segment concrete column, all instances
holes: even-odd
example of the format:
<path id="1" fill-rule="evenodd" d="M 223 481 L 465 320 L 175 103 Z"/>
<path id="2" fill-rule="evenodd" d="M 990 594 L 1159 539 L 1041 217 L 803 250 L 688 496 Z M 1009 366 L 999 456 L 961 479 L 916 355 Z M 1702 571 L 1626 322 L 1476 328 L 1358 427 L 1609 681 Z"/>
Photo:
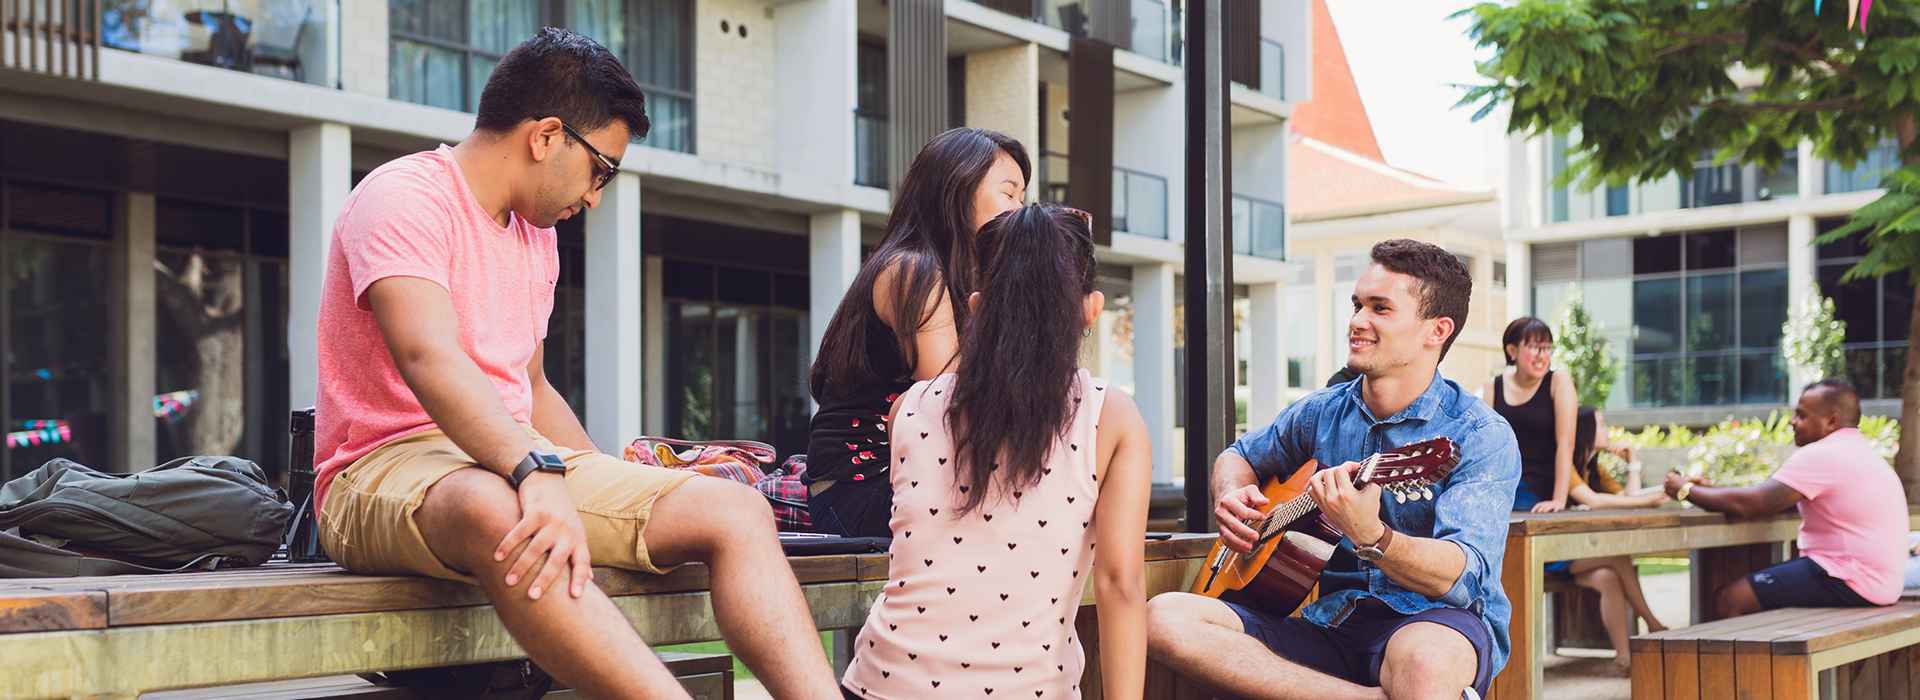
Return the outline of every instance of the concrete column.
<path id="1" fill-rule="evenodd" d="M 1504 328 L 1505 323 L 1511 319 L 1531 314 L 1530 304 L 1532 287 L 1530 261 L 1530 246 L 1524 242 L 1508 241 L 1506 257 L 1507 265 L 1507 319 L 1501 319 L 1497 327 Z"/>
<path id="2" fill-rule="evenodd" d="M 809 231 L 809 282 L 810 356 L 817 355 L 819 346 L 834 313 L 859 271 L 861 234 L 859 213 L 851 209 L 811 215 Z"/>
<path id="3" fill-rule="evenodd" d="M 1177 411 L 1174 358 L 1174 316 L 1175 266 L 1167 263 L 1147 263 L 1133 266 L 1134 355 L 1135 399 L 1147 426 L 1152 447 L 1153 465 L 1153 483 L 1172 483 L 1175 477 L 1174 456 L 1177 447 L 1174 438 Z"/>
<path id="4" fill-rule="evenodd" d="M 641 208 L 640 177 L 635 173 L 621 173 L 603 190 L 600 203 L 585 219 L 586 256 L 585 297 L 586 426 L 589 436 L 600 450 L 617 455 L 625 443 L 642 434 L 643 382 L 641 360 L 644 353 L 642 319 L 644 265 L 641 252 Z"/>
<path id="5" fill-rule="evenodd" d="M 655 340 L 644 344 L 644 385 L 645 405 L 643 420 L 646 435 L 666 436 L 666 313 L 664 299 L 663 271 L 664 265 L 663 259 L 657 256 L 647 256 L 644 261 L 644 272 L 642 282 L 644 293 L 643 337 Z"/>
<path id="6" fill-rule="evenodd" d="M 856 81 L 857 9 L 855 0 L 799 0 L 780 5 L 776 34 L 777 50 L 775 100 L 780 116 L 776 121 L 777 164 L 782 172 L 804 173 L 839 185 L 854 181 L 855 133 L 853 110 L 857 107 Z"/>
<path id="7" fill-rule="evenodd" d="M 1286 362 L 1287 348 L 1286 285 L 1277 283 L 1249 284 L 1249 310 L 1246 325 L 1250 335 L 1248 365 L 1249 392 L 1247 422 L 1248 429 L 1253 430 L 1272 422 L 1286 402 Z"/>
<path id="8" fill-rule="evenodd" d="M 1804 198 L 1824 194 L 1825 164 L 1814 156 L 1811 142 L 1803 142 L 1798 145 L 1798 175 L 1799 197 Z"/>
<path id="9" fill-rule="evenodd" d="M 1816 222 L 1811 214 L 1795 214 L 1788 219 L 1788 302 L 1791 308 L 1796 308 L 1816 284 L 1815 255 L 1816 251 L 1812 241 L 1816 236 Z M 1821 378 L 1801 376 L 1790 363 L 1788 369 L 1789 387 L 1795 390 L 1788 392 L 1789 396 L 1797 396 L 1797 388 Z"/>
<path id="10" fill-rule="evenodd" d="M 288 328 L 290 409 L 314 405 L 317 389 L 317 354 L 318 312 L 335 220 L 345 202 L 351 186 L 351 127 L 335 123 L 322 123 L 294 128 L 289 134 L 289 311 Z"/>
<path id="11" fill-rule="evenodd" d="M 156 455 L 153 398 L 155 387 L 155 198 L 151 193 L 121 193 L 114 206 L 113 241 L 110 257 L 111 279 L 109 365 L 111 393 L 108 415 L 109 445 L 108 464 L 99 466 L 106 472 L 126 473 L 153 466 Z"/>

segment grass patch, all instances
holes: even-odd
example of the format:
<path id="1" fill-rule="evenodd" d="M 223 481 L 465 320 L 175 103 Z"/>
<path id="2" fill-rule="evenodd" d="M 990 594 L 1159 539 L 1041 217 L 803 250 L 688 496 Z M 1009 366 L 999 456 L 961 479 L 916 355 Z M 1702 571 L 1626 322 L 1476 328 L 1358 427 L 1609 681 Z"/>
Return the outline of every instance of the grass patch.
<path id="1" fill-rule="evenodd" d="M 1668 558 L 1648 557 L 1646 558 L 1635 558 L 1635 562 L 1639 575 L 1643 577 L 1653 575 L 1688 571 L 1690 566 L 1689 560 L 1684 558 Z"/>
<path id="2" fill-rule="evenodd" d="M 724 642 L 715 641 L 689 644 L 655 647 L 657 652 L 669 652 L 711 654 L 733 654 Z M 753 674 L 744 665 L 737 655 L 733 657 L 735 680 L 755 678 Z M 831 658 L 830 632 L 819 632 L 819 638 L 824 652 Z"/>

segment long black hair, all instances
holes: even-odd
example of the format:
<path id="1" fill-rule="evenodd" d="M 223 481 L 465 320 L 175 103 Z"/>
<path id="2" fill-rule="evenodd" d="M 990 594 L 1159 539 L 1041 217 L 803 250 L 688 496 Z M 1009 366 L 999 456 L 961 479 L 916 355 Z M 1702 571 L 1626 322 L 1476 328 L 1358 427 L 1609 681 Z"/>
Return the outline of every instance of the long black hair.
<path id="1" fill-rule="evenodd" d="M 935 307 L 927 302 L 942 285 L 958 331 L 965 328 L 968 311 L 965 300 L 972 290 L 973 262 L 971 240 L 974 229 L 975 198 L 981 183 L 1001 153 L 1011 157 L 1021 170 L 1023 182 L 1031 179 L 1031 166 L 1022 144 L 1006 135 L 983 129 L 957 128 L 935 137 L 920 151 L 902 179 L 883 238 L 855 278 L 826 329 L 808 379 L 814 400 L 824 402 L 829 392 L 844 397 L 911 374 L 917 353 L 916 334 L 931 320 Z M 875 311 L 874 291 L 881 272 L 895 269 L 891 301 L 897 327 L 889 329 Z"/>
<path id="2" fill-rule="evenodd" d="M 980 302 L 960 341 L 960 365 L 946 419 L 957 449 L 955 478 L 967 496 L 957 513 L 964 514 L 982 505 L 994 480 L 1009 494 L 1038 482 L 1056 440 L 1070 427 L 1075 411 L 1075 383 L 1084 319 L 1083 299 L 1097 288 L 1097 270 L 1091 234 L 1083 214 L 1053 205 L 1032 205 L 1004 213 L 981 228 L 977 238 L 977 259 L 984 262 L 977 282 Z"/>

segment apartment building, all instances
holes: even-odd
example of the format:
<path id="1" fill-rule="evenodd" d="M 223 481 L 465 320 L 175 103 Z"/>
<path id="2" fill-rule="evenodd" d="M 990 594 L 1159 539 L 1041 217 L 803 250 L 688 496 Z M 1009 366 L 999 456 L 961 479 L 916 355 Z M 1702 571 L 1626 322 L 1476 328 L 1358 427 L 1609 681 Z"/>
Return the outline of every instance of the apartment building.
<path id="1" fill-rule="evenodd" d="M 1856 240 L 1816 246 L 1813 238 L 1842 224 L 1854 210 L 1880 196 L 1880 174 L 1899 165 L 1896 146 L 1887 142 L 1854 167 L 1821 160 L 1804 143 L 1772 171 L 1739 162 L 1716 163 L 1711 152 L 1701 154 L 1693 176 L 1587 190 L 1555 184 L 1567 164 L 1566 148 L 1578 134 L 1509 138 L 1501 160 L 1502 216 L 1513 284 L 1507 286 L 1508 308 L 1545 317 L 1554 311 L 1576 285 L 1624 365 L 1605 407 L 1615 425 L 1665 424 L 1702 425 L 1733 417 L 1760 417 L 1790 405 L 1800 386 L 1817 378 L 1793 376 L 1781 356 L 1781 328 L 1790 308 L 1815 287 L 1835 303 L 1837 317 L 1846 322 L 1845 347 L 1848 377 L 1857 384 L 1867 413 L 1897 416 L 1913 289 L 1903 275 L 1841 284 L 1838 279 L 1863 253 Z"/>
<path id="2" fill-rule="evenodd" d="M 0 316 L 8 379 L 0 387 L 0 421 L 9 432 L 0 475 L 17 475 L 56 455 L 119 471 L 190 453 L 234 453 L 278 469 L 285 462 L 287 409 L 313 403 L 317 301 L 332 221 L 355 181 L 389 159 L 466 137 L 479 89 L 501 54 L 542 25 L 567 26 L 594 37 L 622 56 L 648 94 L 654 132 L 630 149 L 599 208 L 561 225 L 562 273 L 546 349 L 547 372 L 604 450 L 640 434 L 765 440 L 786 453 L 802 452 L 811 407 L 803 379 L 819 334 L 888 216 L 890 182 L 927 138 L 955 124 L 998 129 L 1021 139 L 1037 164 L 1031 195 L 1096 212 L 1109 309 L 1087 354 L 1089 365 L 1136 394 L 1154 432 L 1158 480 L 1174 480 L 1183 218 L 1183 81 L 1179 0 L 783 0 L 236 0 L 151 3 L 132 0 L 32 0 L 8 5 L 0 30 Z M 1232 115 L 1237 283 L 1249 306 L 1242 380 L 1256 387 L 1284 385 L 1282 292 L 1286 283 L 1286 119 L 1309 92 L 1307 0 L 1232 0 Z M 1277 391 L 1252 391 L 1251 415 L 1277 413 Z"/>

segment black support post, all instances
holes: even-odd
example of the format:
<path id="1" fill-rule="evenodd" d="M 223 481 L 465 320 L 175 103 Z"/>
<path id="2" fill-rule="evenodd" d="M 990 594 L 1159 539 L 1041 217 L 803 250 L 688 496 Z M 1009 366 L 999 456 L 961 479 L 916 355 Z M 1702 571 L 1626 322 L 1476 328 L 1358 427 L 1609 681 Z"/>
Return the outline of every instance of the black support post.
<path id="1" fill-rule="evenodd" d="M 1185 422 L 1186 530 L 1204 533 L 1215 529 L 1210 483 L 1211 462 L 1230 444 L 1234 422 L 1232 359 L 1231 181 L 1228 73 L 1224 11 L 1227 0 L 1187 0 L 1185 22 L 1186 144 L 1185 332 L 1187 349 Z"/>

